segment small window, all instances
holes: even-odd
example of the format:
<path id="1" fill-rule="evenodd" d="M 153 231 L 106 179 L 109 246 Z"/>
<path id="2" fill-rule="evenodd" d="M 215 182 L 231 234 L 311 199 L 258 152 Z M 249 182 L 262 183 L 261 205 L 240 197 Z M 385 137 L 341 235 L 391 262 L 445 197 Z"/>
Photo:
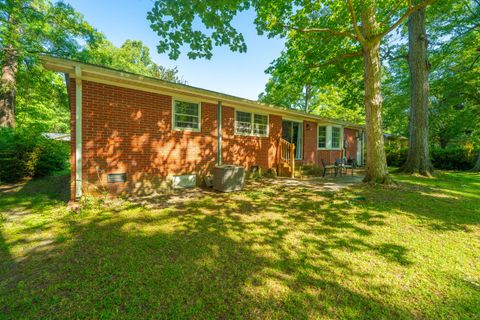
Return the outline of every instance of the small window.
<path id="1" fill-rule="evenodd" d="M 250 134 L 252 129 L 251 122 L 251 113 L 236 111 L 236 118 L 235 129 L 237 134 Z"/>
<path id="2" fill-rule="evenodd" d="M 249 135 L 268 136 L 268 115 L 253 114 L 248 112 L 240 111 L 236 111 L 235 128 L 235 133 L 241 135 Z"/>
<path id="3" fill-rule="evenodd" d="M 331 147 L 334 148 L 340 148 L 341 142 L 341 128 L 339 127 L 332 127 L 332 132 Z"/>
<path id="4" fill-rule="evenodd" d="M 256 135 L 267 135 L 268 123 L 268 116 L 255 114 L 254 117 L 254 124 L 253 133 Z"/>
<path id="5" fill-rule="evenodd" d="M 342 131 L 342 127 L 336 126 L 324 126 L 320 125 L 318 128 L 318 149 L 333 149 L 337 150 L 342 148 L 342 139 L 343 138 Z"/>
<path id="6" fill-rule="evenodd" d="M 197 131 L 200 130 L 200 108 L 198 103 L 194 103 L 182 101 L 174 100 L 174 110 L 173 114 L 174 128 L 176 129 L 189 130 L 193 130 Z"/>
<path id="7" fill-rule="evenodd" d="M 319 126 L 318 129 L 318 148 L 326 148 L 327 144 L 327 127 L 325 126 Z"/>

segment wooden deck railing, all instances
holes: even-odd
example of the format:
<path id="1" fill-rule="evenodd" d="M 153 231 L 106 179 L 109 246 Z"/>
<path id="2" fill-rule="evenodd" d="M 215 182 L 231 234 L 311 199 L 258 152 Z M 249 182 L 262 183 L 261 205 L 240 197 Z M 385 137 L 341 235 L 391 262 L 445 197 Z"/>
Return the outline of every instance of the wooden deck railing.
<path id="1" fill-rule="evenodd" d="M 280 160 L 285 162 L 289 164 L 291 172 L 291 177 L 293 178 L 294 177 L 295 167 L 295 154 L 294 156 L 295 145 L 281 138 L 280 137 L 279 146 Z"/>

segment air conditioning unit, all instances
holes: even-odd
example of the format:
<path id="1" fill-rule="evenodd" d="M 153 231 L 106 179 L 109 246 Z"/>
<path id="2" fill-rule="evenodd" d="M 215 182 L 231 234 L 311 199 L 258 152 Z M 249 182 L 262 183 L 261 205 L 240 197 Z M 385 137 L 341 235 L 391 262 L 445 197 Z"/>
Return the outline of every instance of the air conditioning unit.
<path id="1" fill-rule="evenodd" d="M 245 171 L 242 166 L 226 165 L 218 165 L 213 168 L 213 189 L 224 192 L 229 192 L 242 190 L 244 184 L 245 176 Z"/>

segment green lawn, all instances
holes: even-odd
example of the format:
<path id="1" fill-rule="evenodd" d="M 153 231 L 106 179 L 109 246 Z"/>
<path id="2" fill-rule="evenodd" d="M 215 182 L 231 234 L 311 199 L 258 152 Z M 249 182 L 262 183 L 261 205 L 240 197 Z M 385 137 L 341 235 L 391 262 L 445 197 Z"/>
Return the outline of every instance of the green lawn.
<path id="1" fill-rule="evenodd" d="M 286 188 L 268 183 L 251 185 L 246 191 L 233 194 L 207 194 L 198 199 L 166 206 L 163 197 L 143 206 L 125 202 L 88 201 L 80 213 L 67 212 L 62 194 L 62 176 L 31 182 L 19 188 L 0 192 L 0 318 L 249 318 L 254 319 L 353 318 L 390 319 L 395 318 L 464 319 L 480 318 L 480 174 L 438 172 L 434 178 L 415 178 L 396 175 L 398 186 L 388 188 L 359 186 L 337 193 L 315 191 L 299 187 Z"/>

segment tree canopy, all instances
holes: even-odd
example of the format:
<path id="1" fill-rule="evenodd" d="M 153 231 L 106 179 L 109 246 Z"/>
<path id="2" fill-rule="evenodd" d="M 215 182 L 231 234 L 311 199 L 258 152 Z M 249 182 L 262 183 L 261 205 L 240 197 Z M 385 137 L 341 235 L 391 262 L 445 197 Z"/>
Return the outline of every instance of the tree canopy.
<path id="1" fill-rule="evenodd" d="M 2 80 L 0 106 L 0 118 L 5 119 L 5 126 L 12 125 L 12 118 L 3 117 L 5 111 L 16 119 L 17 125 L 23 127 L 37 126 L 44 131 L 69 132 L 69 113 L 68 98 L 62 75 L 43 69 L 38 60 L 39 54 L 47 54 L 80 60 L 85 62 L 103 65 L 175 82 L 184 82 L 177 74 L 177 69 L 169 69 L 155 63 L 151 58 L 149 49 L 139 40 L 127 40 L 119 49 L 107 40 L 104 35 L 84 20 L 83 16 L 71 6 L 62 2 L 53 3 L 47 0 L 0 0 L 0 60 L 2 64 Z"/>
<path id="2" fill-rule="evenodd" d="M 277 64 L 281 67 L 287 64 L 287 71 L 298 71 L 293 75 L 294 79 L 302 79 L 308 92 L 311 79 L 319 78 L 328 73 L 328 66 L 350 58 L 362 56 L 363 62 L 364 104 L 367 142 L 366 173 L 364 181 L 371 182 L 390 183 L 384 148 L 382 125 L 382 112 L 380 43 L 386 36 L 401 25 L 413 13 L 423 9 L 435 1 L 429 0 L 410 2 L 363 0 L 341 2 L 329 0 L 311 2 L 307 1 L 298 1 L 234 0 L 211 3 L 184 0 L 174 1 L 163 1 L 157 0 L 148 15 L 152 28 L 160 36 L 158 48 L 159 52 L 167 52 L 171 58 L 178 58 L 181 46 L 189 44 L 189 58 L 211 57 L 213 46 L 226 45 L 233 51 L 243 52 L 247 48 L 242 34 L 236 30 L 232 23 L 233 18 L 238 13 L 252 8 L 256 13 L 255 25 L 259 34 L 265 33 L 270 37 L 279 36 L 286 39 L 286 51 Z M 195 29 L 194 21 L 200 21 L 205 29 Z M 321 69 L 312 76 L 309 70 L 313 68 Z M 288 62 L 295 64 L 288 67 Z M 286 87 L 291 90 L 292 85 Z"/>

